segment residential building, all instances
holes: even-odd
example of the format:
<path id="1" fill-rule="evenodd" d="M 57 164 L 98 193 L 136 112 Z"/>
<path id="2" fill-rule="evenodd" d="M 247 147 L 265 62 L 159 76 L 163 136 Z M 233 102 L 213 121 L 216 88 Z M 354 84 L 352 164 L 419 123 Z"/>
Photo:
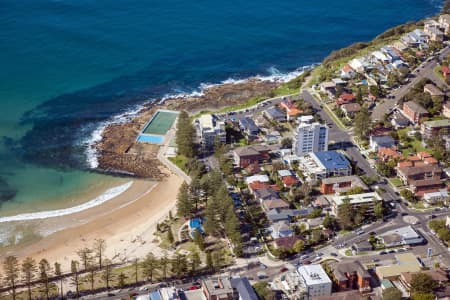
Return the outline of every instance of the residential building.
<path id="1" fill-rule="evenodd" d="M 286 201 L 279 199 L 269 199 L 271 200 L 266 200 L 262 202 L 262 207 L 265 212 L 268 212 L 273 209 L 281 209 L 281 210 L 285 209 L 289 209 L 289 203 L 286 202 Z"/>
<path id="2" fill-rule="evenodd" d="M 361 107 L 359 103 L 347 103 L 342 105 L 341 104 L 341 108 L 347 118 L 353 118 L 355 114 L 361 110 Z"/>
<path id="3" fill-rule="evenodd" d="M 302 155 L 306 153 L 311 152 L 328 151 L 328 126 L 316 122 L 311 124 L 301 123 L 297 128 L 294 139 L 293 144 L 293 148 L 294 154 L 298 155 Z"/>
<path id="4" fill-rule="evenodd" d="M 425 192 L 423 195 L 424 204 L 425 206 L 434 205 L 438 203 L 438 202 L 447 203 L 449 199 L 449 195 L 447 190 L 445 189 L 441 189 L 441 190 L 434 192 Z"/>
<path id="5" fill-rule="evenodd" d="M 187 290 L 180 293 L 179 294 L 180 297 L 176 299 L 185 300 L 206 300 L 206 298 L 202 289 L 196 289 L 194 290 Z M 150 299 L 146 298 L 141 299 L 137 298 L 134 300 L 161 300 L 157 298 L 152 298 L 151 294 L 150 296 Z"/>
<path id="6" fill-rule="evenodd" d="M 379 147 L 378 150 L 377 155 L 379 159 L 385 162 L 391 159 L 398 159 L 400 160 L 403 156 L 401 152 L 399 151 L 398 150 L 396 146 L 388 148 L 384 147 Z"/>
<path id="7" fill-rule="evenodd" d="M 364 191 L 368 191 L 368 187 L 356 174 L 351 176 L 331 177 L 322 179 L 321 184 L 321 193 L 323 194 L 344 193 L 351 189 L 355 187 L 361 187 Z"/>
<path id="8" fill-rule="evenodd" d="M 430 42 L 431 41 L 438 42 L 443 42 L 444 38 L 444 34 L 440 29 L 436 28 L 429 28 L 426 32 L 429 37 Z"/>
<path id="9" fill-rule="evenodd" d="M 378 237 L 383 243 L 387 247 L 393 247 L 405 245 L 414 245 L 421 244 L 425 241 L 423 237 L 415 230 L 410 226 L 404 226 L 406 227 L 397 228 L 387 232 Z"/>
<path id="10" fill-rule="evenodd" d="M 332 290 L 332 282 L 321 265 L 311 264 L 313 265 L 303 265 L 298 268 L 298 272 L 301 281 L 304 287 L 309 298 L 330 295 Z"/>
<path id="11" fill-rule="evenodd" d="M 288 121 L 295 119 L 295 118 L 303 112 L 302 110 L 298 109 L 297 105 L 291 100 L 289 99 L 284 99 L 279 103 L 280 108 L 286 111 L 286 116 Z"/>
<path id="12" fill-rule="evenodd" d="M 245 178 L 245 181 L 247 185 L 255 182 L 268 183 L 270 182 L 268 175 L 263 174 L 261 175 L 255 175 L 249 176 Z"/>
<path id="13" fill-rule="evenodd" d="M 212 148 L 216 139 L 223 143 L 227 142 L 226 141 L 226 137 L 225 124 L 223 121 L 217 121 L 213 116 L 209 114 L 205 114 L 200 116 L 196 121 L 199 131 L 202 144 L 205 148 Z"/>
<path id="14" fill-rule="evenodd" d="M 408 126 L 410 123 L 409 119 L 405 117 L 402 113 L 396 112 L 395 111 L 392 117 L 391 123 L 394 127 L 396 129 L 404 128 Z"/>
<path id="15" fill-rule="evenodd" d="M 422 266 L 417 259 L 417 257 L 412 253 L 403 253 L 395 255 L 395 261 L 392 265 L 376 267 L 376 273 L 379 279 L 382 280 L 384 279 L 395 280 L 399 279 L 401 273 L 408 272 L 417 272 L 421 270 Z"/>
<path id="16" fill-rule="evenodd" d="M 296 216 L 305 216 L 309 214 L 313 211 L 313 208 L 307 208 L 302 210 L 292 209 L 286 209 L 274 208 L 276 209 L 272 209 L 266 213 L 266 215 L 269 220 L 272 224 L 280 221 L 284 221 L 291 222 L 292 219 Z"/>
<path id="17" fill-rule="evenodd" d="M 435 269 L 433 270 L 427 270 L 416 272 L 402 272 L 400 275 L 400 280 L 409 290 L 411 287 L 411 283 L 414 276 L 418 274 L 425 274 L 431 277 L 439 286 L 446 285 L 449 281 L 448 277 L 446 272 L 440 269 Z"/>
<path id="18" fill-rule="evenodd" d="M 422 124 L 421 127 L 421 131 L 422 137 L 425 141 L 426 140 L 437 134 L 443 129 L 450 130 L 450 119 L 443 119 L 441 120 L 427 121 Z"/>
<path id="19" fill-rule="evenodd" d="M 258 127 L 252 119 L 248 117 L 244 117 L 246 118 L 239 119 L 239 126 L 241 130 L 245 135 L 247 138 L 252 139 L 256 138 L 260 131 L 259 127 Z"/>
<path id="20" fill-rule="evenodd" d="M 374 192 L 368 192 L 370 193 L 365 193 L 350 195 L 327 195 L 325 196 L 330 203 L 333 214 L 339 217 L 339 207 L 343 204 L 345 200 L 349 200 L 350 205 L 356 212 L 361 206 L 365 206 L 367 208 L 366 213 L 368 216 L 373 214 L 374 207 L 377 202 L 382 201 L 381 197 L 378 193 Z"/>
<path id="21" fill-rule="evenodd" d="M 313 123 L 315 119 L 314 120 L 314 116 L 310 115 L 304 115 L 302 116 L 301 116 L 297 118 L 298 122 L 298 123 L 311 124 Z"/>
<path id="22" fill-rule="evenodd" d="M 444 95 L 444 94 L 438 87 L 433 84 L 426 84 L 424 87 L 424 93 L 427 93 L 434 97 L 443 97 Z"/>
<path id="23" fill-rule="evenodd" d="M 316 180 L 334 176 L 347 176 L 351 175 L 352 169 L 350 162 L 346 159 L 344 155 L 338 152 L 334 151 L 322 151 L 320 152 L 311 152 L 299 157 L 298 158 L 299 167 L 307 177 L 311 180 Z"/>
<path id="24" fill-rule="evenodd" d="M 389 135 L 384 135 L 382 136 L 370 136 L 369 146 L 372 152 L 378 152 L 378 149 L 382 147 L 385 148 L 390 148 L 394 146 L 395 146 L 395 140 Z"/>
<path id="25" fill-rule="evenodd" d="M 269 151 L 270 153 L 270 148 L 264 145 L 252 145 L 254 146 L 249 146 L 237 148 L 233 151 L 233 155 L 236 165 L 240 167 L 240 168 L 244 168 L 251 164 L 255 163 L 261 163 L 270 160 Z"/>
<path id="26" fill-rule="evenodd" d="M 355 242 L 352 246 L 352 250 L 356 251 L 358 253 L 370 251 L 374 250 L 373 249 L 373 245 L 369 242 L 366 240 L 361 240 L 363 241 Z"/>
<path id="27" fill-rule="evenodd" d="M 336 95 L 336 85 L 335 83 L 331 81 L 326 81 L 328 82 L 324 82 L 320 83 L 320 88 L 323 93 L 326 93 L 333 97 Z"/>
<path id="28" fill-rule="evenodd" d="M 271 231 L 271 236 L 275 239 L 286 237 L 289 237 L 294 235 L 294 231 L 293 230 L 290 226 L 288 222 L 284 221 L 280 221 L 271 225 L 269 230 Z"/>
<path id="29" fill-rule="evenodd" d="M 356 99 L 355 95 L 353 93 L 349 93 L 346 92 L 342 93 L 336 101 L 337 106 L 338 105 L 341 105 L 351 103 L 355 101 Z"/>
<path id="30" fill-rule="evenodd" d="M 269 108 L 263 112 L 263 115 L 269 120 L 279 122 L 286 122 L 286 114 L 284 114 L 281 110 L 276 107 L 271 107 Z"/>
<path id="31" fill-rule="evenodd" d="M 440 26 L 444 31 L 445 34 L 449 34 L 450 32 L 450 15 L 448 14 L 443 14 L 445 15 L 440 15 L 438 21 Z"/>
<path id="32" fill-rule="evenodd" d="M 428 116 L 428 111 L 419 104 L 413 101 L 410 101 L 403 103 L 403 107 L 402 112 L 412 123 L 416 124 L 420 124 L 420 119 Z"/>
<path id="33" fill-rule="evenodd" d="M 300 240 L 300 238 L 296 236 L 287 236 L 289 237 L 284 237 L 278 238 L 274 240 L 274 244 L 275 248 L 293 249 L 291 248 L 293 248 L 296 242 Z"/>
<path id="34" fill-rule="evenodd" d="M 264 189 L 259 189 L 254 191 L 255 200 L 260 203 L 261 203 L 266 200 L 271 200 L 280 199 L 279 196 L 278 192 L 274 190 L 271 188 L 262 188 Z"/>
<path id="35" fill-rule="evenodd" d="M 366 292 L 371 291 L 371 276 L 368 272 L 359 261 L 355 260 L 337 263 L 330 265 L 334 276 L 337 282 L 336 283 L 339 291 L 343 291 L 348 290 L 357 289 L 361 292 Z"/>
<path id="36" fill-rule="evenodd" d="M 413 166 L 397 167 L 397 174 L 404 184 L 409 186 L 412 192 L 413 192 L 418 196 L 422 196 L 426 192 L 438 191 L 442 186 L 441 177 L 442 173 L 442 169 L 438 166 L 434 164 L 425 164 L 417 166 Z"/>
<path id="37" fill-rule="evenodd" d="M 448 75 L 450 75 L 450 68 L 447 66 L 441 66 L 441 71 L 444 78 L 447 78 Z"/>
<path id="38" fill-rule="evenodd" d="M 446 102 L 443 105 L 442 113 L 444 117 L 449 118 L 450 118 L 450 101 Z"/>
<path id="39" fill-rule="evenodd" d="M 231 281 L 231 285 L 235 291 L 238 296 L 238 300 L 257 300 L 259 299 L 249 281 L 247 277 L 242 277 L 240 278 L 232 278 Z"/>
<path id="40" fill-rule="evenodd" d="M 351 79 L 355 77 L 357 73 L 353 69 L 349 64 L 346 64 L 341 70 L 341 78 L 347 79 Z"/>
<path id="41" fill-rule="evenodd" d="M 440 26 L 439 22 L 436 21 L 431 19 L 424 22 L 424 32 L 427 34 L 429 34 L 430 29 L 434 28 L 435 29 L 439 29 L 440 27 Z"/>
<path id="42" fill-rule="evenodd" d="M 233 288 L 229 279 L 225 277 L 221 278 L 216 278 L 204 280 L 202 282 L 202 288 L 204 293 L 207 300 L 234 300 L 234 292 Z"/>

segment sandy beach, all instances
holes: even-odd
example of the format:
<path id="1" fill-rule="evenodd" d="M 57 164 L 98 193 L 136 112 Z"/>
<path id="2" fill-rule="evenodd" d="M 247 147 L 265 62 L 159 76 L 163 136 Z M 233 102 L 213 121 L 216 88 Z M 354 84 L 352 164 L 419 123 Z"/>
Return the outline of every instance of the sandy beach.
<path id="1" fill-rule="evenodd" d="M 156 229 L 156 224 L 162 221 L 175 206 L 178 189 L 182 182 L 182 178 L 172 174 L 160 182 L 141 180 L 134 180 L 130 188 L 115 198 L 99 206 L 77 213 L 62 217 L 49 218 L 43 221 L 36 221 L 35 225 L 39 226 L 41 230 L 51 230 L 63 222 L 64 226 L 69 228 L 58 231 L 38 241 L 27 246 L 18 246 L 3 255 L 16 255 L 20 260 L 27 256 L 31 256 L 38 260 L 44 258 L 48 259 L 52 264 L 56 261 L 61 263 L 64 271 L 69 271 L 71 259 L 78 259 L 75 250 L 91 246 L 96 238 L 106 239 L 107 247 L 105 256 L 117 262 L 138 257 L 143 257 L 151 250 L 156 256 L 161 254 L 160 249 L 152 241 L 156 238 L 153 234 Z"/>

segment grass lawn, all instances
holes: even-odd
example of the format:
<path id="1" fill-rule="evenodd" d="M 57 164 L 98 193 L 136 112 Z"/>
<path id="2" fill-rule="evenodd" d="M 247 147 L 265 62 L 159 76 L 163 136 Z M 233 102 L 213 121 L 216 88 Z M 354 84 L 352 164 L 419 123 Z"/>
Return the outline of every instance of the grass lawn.
<path id="1" fill-rule="evenodd" d="M 172 162 L 178 167 L 182 170 L 186 172 L 186 170 L 187 158 L 185 156 L 181 155 L 176 155 L 178 156 L 172 157 L 167 158 Z"/>
<path id="2" fill-rule="evenodd" d="M 399 178 L 395 177 L 394 178 L 390 178 L 389 180 L 390 184 L 396 187 L 402 186 L 403 184 L 403 183 Z"/>
<path id="3" fill-rule="evenodd" d="M 348 256 L 353 256 L 353 253 L 351 249 L 347 249 L 346 251 L 345 249 L 345 255 Z"/>
<path id="4" fill-rule="evenodd" d="M 437 65 L 434 69 L 435 70 L 433 70 L 436 76 L 444 83 L 446 83 L 446 81 L 442 74 L 441 70 L 441 66 Z"/>

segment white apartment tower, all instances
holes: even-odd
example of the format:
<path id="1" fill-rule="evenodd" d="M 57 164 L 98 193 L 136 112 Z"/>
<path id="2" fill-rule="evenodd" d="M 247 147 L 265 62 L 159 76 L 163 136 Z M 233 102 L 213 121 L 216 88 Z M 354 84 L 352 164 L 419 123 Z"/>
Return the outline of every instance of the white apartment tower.
<path id="1" fill-rule="evenodd" d="M 326 125 L 315 122 L 316 123 L 308 124 L 302 123 L 298 126 L 295 137 L 294 136 L 293 147 L 294 153 L 299 156 L 311 152 L 328 151 L 328 128 Z"/>

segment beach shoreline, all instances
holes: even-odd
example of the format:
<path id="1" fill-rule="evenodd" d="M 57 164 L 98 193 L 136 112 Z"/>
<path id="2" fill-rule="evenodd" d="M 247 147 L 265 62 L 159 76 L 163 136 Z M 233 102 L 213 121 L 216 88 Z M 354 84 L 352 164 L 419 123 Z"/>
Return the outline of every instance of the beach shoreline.
<path id="1" fill-rule="evenodd" d="M 175 206 L 178 188 L 183 180 L 176 175 L 172 174 L 159 183 L 143 180 L 134 180 L 132 186 L 126 191 L 115 198 L 93 208 L 67 216 L 52 218 L 36 223 L 44 229 L 50 229 L 64 221 L 66 227 L 28 245 L 19 245 L 8 249 L 2 256 L 15 255 L 20 260 L 29 256 L 39 260 L 46 257 L 51 263 L 60 262 L 64 271 L 70 271 L 70 261 L 79 259 L 75 251 L 92 245 L 96 239 L 104 239 L 108 245 L 104 256 L 119 262 L 123 262 L 136 257 L 144 257 L 150 250 L 157 255 L 162 255 L 161 249 L 153 242 L 155 238 L 153 234 L 156 229 L 157 223 L 162 221 Z"/>

